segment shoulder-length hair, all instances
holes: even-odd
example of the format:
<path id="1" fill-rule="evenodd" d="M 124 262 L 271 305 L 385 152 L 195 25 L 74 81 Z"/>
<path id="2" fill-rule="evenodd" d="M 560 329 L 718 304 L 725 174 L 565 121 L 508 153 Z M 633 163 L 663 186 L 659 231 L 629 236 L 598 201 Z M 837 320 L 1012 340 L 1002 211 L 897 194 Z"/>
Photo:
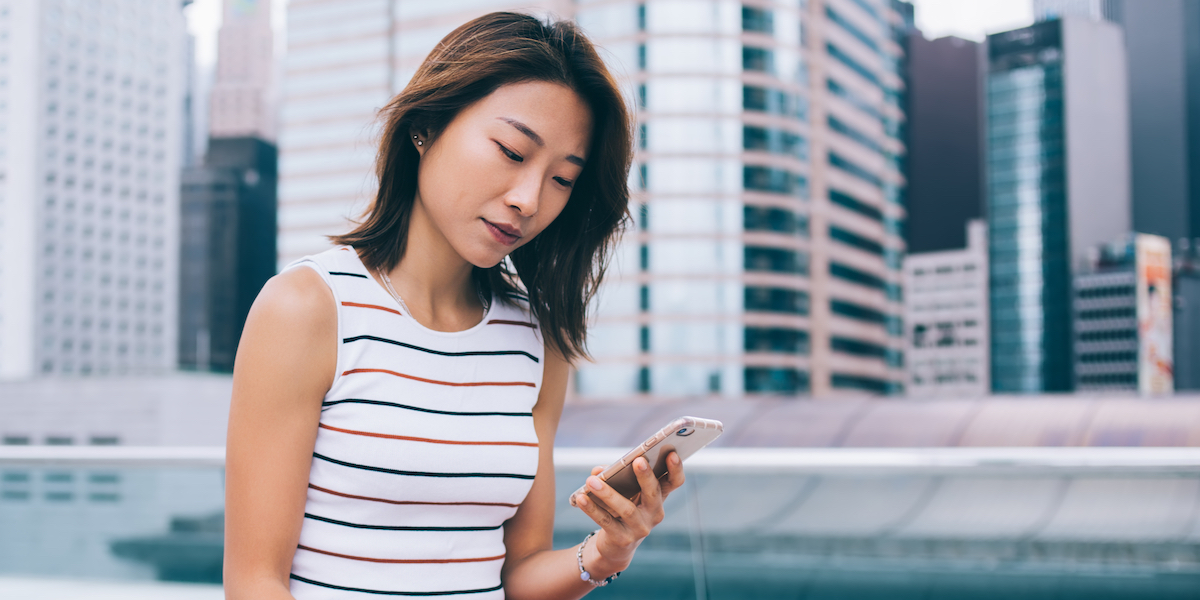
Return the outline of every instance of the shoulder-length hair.
<path id="1" fill-rule="evenodd" d="M 620 90 L 591 43 L 570 20 L 545 23 L 530 15 L 499 11 L 472 20 L 447 35 L 428 56 L 406 87 L 379 112 L 383 125 L 376 165 L 379 190 L 359 225 L 349 233 L 330 237 L 336 243 L 354 247 L 369 268 L 391 270 L 405 254 L 409 223 L 416 190 L 419 155 L 411 142 L 411 134 L 420 131 L 432 142 L 462 110 L 504 85 L 532 81 L 558 83 L 575 91 L 592 112 L 593 126 L 587 161 L 561 214 L 538 236 L 509 255 L 515 274 L 502 263 L 488 269 L 474 268 L 474 283 L 501 302 L 510 302 L 523 286 L 531 311 L 548 343 L 568 360 L 586 354 L 586 311 L 603 278 L 613 244 L 627 220 L 629 193 L 627 183 L 632 154 L 631 120 Z"/>

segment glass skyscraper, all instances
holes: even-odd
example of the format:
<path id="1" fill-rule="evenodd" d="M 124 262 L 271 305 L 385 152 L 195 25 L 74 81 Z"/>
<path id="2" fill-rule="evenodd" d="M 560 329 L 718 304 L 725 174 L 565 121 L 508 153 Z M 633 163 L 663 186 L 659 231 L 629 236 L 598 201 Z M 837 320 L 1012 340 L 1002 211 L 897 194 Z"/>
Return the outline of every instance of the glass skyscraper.
<path id="1" fill-rule="evenodd" d="M 1129 228 L 1128 117 L 1125 100 L 1125 69 L 1120 31 L 1109 24 L 1072 19 L 1042 22 L 1022 29 L 989 36 L 987 94 L 987 213 L 989 232 L 992 388 L 999 393 L 1069 392 L 1073 385 L 1072 272 L 1104 234 L 1115 237 Z"/>

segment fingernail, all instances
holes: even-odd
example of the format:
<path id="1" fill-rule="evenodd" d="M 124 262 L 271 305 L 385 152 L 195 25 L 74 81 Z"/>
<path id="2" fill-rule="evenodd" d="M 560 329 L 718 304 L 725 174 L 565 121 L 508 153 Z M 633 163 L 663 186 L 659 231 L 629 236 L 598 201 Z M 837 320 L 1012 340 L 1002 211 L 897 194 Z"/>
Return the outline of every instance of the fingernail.
<path id="1" fill-rule="evenodd" d="M 640 471 L 644 471 L 648 468 L 647 465 L 647 461 L 643 458 L 639 458 L 635 460 L 635 468 Z"/>
<path id="2" fill-rule="evenodd" d="M 587 506 L 588 500 L 586 494 L 579 494 L 577 497 L 576 502 L 578 506 Z"/>
<path id="3" fill-rule="evenodd" d="M 676 453 L 672 453 L 670 457 L 672 463 L 677 465 L 681 462 L 679 457 Z"/>
<path id="4" fill-rule="evenodd" d="M 587 483 L 589 487 L 595 490 L 600 490 L 602 487 L 602 483 L 596 476 L 592 476 L 587 479 Z"/>

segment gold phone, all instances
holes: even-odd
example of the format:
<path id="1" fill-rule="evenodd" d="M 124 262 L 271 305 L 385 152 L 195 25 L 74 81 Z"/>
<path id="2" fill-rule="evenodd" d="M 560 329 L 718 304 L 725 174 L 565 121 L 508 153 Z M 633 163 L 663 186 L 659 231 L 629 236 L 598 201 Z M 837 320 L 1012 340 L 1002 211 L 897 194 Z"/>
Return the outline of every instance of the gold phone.
<path id="1" fill-rule="evenodd" d="M 636 501 L 641 489 L 632 465 L 634 458 L 644 456 L 658 479 L 664 479 L 668 474 L 666 460 L 670 452 L 675 451 L 681 460 L 685 460 L 720 436 L 723 431 L 723 425 L 720 421 L 684 416 L 673 421 L 597 475 L 625 498 Z M 591 501 L 606 509 L 606 505 L 587 490 L 586 484 L 571 495 L 570 504 L 576 507 L 576 494 L 587 492 Z"/>

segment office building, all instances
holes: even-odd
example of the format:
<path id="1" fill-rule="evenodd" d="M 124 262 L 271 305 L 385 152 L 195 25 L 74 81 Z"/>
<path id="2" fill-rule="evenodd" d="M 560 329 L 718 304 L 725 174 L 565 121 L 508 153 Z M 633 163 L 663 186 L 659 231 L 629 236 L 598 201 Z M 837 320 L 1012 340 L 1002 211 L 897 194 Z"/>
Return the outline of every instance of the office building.
<path id="1" fill-rule="evenodd" d="M 901 274 L 903 207 L 904 108 L 903 43 L 913 22 L 908 3 L 861 0 L 727 2 L 714 0 L 664 0 L 575 3 L 558 0 L 535 3 L 535 12 L 576 19 L 601 47 L 638 113 L 637 156 L 631 175 L 636 223 L 623 240 L 596 308 L 589 344 L 596 361 L 580 365 L 571 392 L 581 399 L 778 394 L 852 395 L 896 393 L 902 382 Z M 289 6 L 287 76 L 280 140 L 279 263 L 329 247 L 325 235 L 345 230 L 373 193 L 374 120 L 378 109 L 405 83 L 438 39 L 466 20 L 490 10 L 522 8 L 510 2 L 339 2 L 311 0 Z"/>
<path id="2" fill-rule="evenodd" d="M 964 398 L 981 397 L 990 394 L 988 283 L 988 265 L 987 225 L 981 221 L 971 221 L 968 226 L 966 248 L 911 254 L 905 260 L 904 270 L 906 346 L 905 353 L 907 375 L 906 394 L 912 398 L 953 397 Z"/>
<path id="3" fill-rule="evenodd" d="M 1130 170 L 1126 73 L 1121 29 L 1109 23 L 1068 17 L 988 36 L 987 115 L 987 202 L 989 237 L 992 385 L 997 393 L 1030 393 L 1072 390 L 1074 382 L 1072 355 L 1072 276 L 1087 261 L 1090 249 L 1130 231 Z"/>
<path id="4" fill-rule="evenodd" d="M 275 274 L 276 238 L 276 149 L 272 144 L 256 137 L 232 138 L 210 138 L 204 167 L 184 170 L 182 178 L 181 218 L 179 337 L 178 355 L 180 368 L 195 370 L 231 371 L 244 324 L 252 303 L 266 281 Z"/>
<path id="5" fill-rule="evenodd" d="M 21 379 L 35 376 L 140 373 L 169 369 L 175 366 L 179 171 L 181 160 L 185 29 L 180 0 L 118 0 L 103 2 L 0 2 L 0 144 L 0 378 Z"/>
<path id="6" fill-rule="evenodd" d="M 646 398 L 773 394 L 826 396 L 897 393 L 902 387 L 901 283 L 904 95 L 903 42 L 911 24 L 906 3 L 832 1 L 806 2 L 625 2 L 578 8 L 578 21 L 614 56 L 639 106 L 639 148 L 634 175 L 637 228 L 624 239 L 618 263 L 598 305 L 591 347 L 596 362 L 580 364 L 575 386 L 581 400 L 598 400 L 639 395 Z"/>
<path id="7" fill-rule="evenodd" d="M 984 207 L 983 162 L 984 137 L 983 86 L 983 44 L 954 37 L 927 40 L 919 31 L 913 31 L 908 37 L 907 50 L 909 80 L 908 109 L 907 201 L 906 242 L 910 254 L 959 249 L 968 246 L 968 222 L 982 217 Z"/>
<path id="8" fill-rule="evenodd" d="M 1075 389 L 1081 391 L 1110 390 L 1137 390 L 1144 394 L 1168 394 L 1174 391 L 1171 245 L 1165 237 L 1136 233 L 1123 240 L 1097 248 L 1087 271 L 1074 277 Z"/>
<path id="9" fill-rule="evenodd" d="M 1069 16 L 1085 18 L 1096 20 L 1105 19 L 1112 21 L 1116 19 L 1120 13 L 1123 0 L 1031 0 L 1035 19 L 1039 21 L 1051 20 Z M 1140 4 L 1146 4 L 1146 0 L 1135 0 Z"/>
<path id="10" fill-rule="evenodd" d="M 255 137 L 269 141 L 274 140 L 276 127 L 276 106 L 274 40 L 271 25 L 271 0 L 224 0 L 222 25 L 218 33 L 218 56 L 213 87 L 210 93 L 208 130 L 211 137 Z"/>

